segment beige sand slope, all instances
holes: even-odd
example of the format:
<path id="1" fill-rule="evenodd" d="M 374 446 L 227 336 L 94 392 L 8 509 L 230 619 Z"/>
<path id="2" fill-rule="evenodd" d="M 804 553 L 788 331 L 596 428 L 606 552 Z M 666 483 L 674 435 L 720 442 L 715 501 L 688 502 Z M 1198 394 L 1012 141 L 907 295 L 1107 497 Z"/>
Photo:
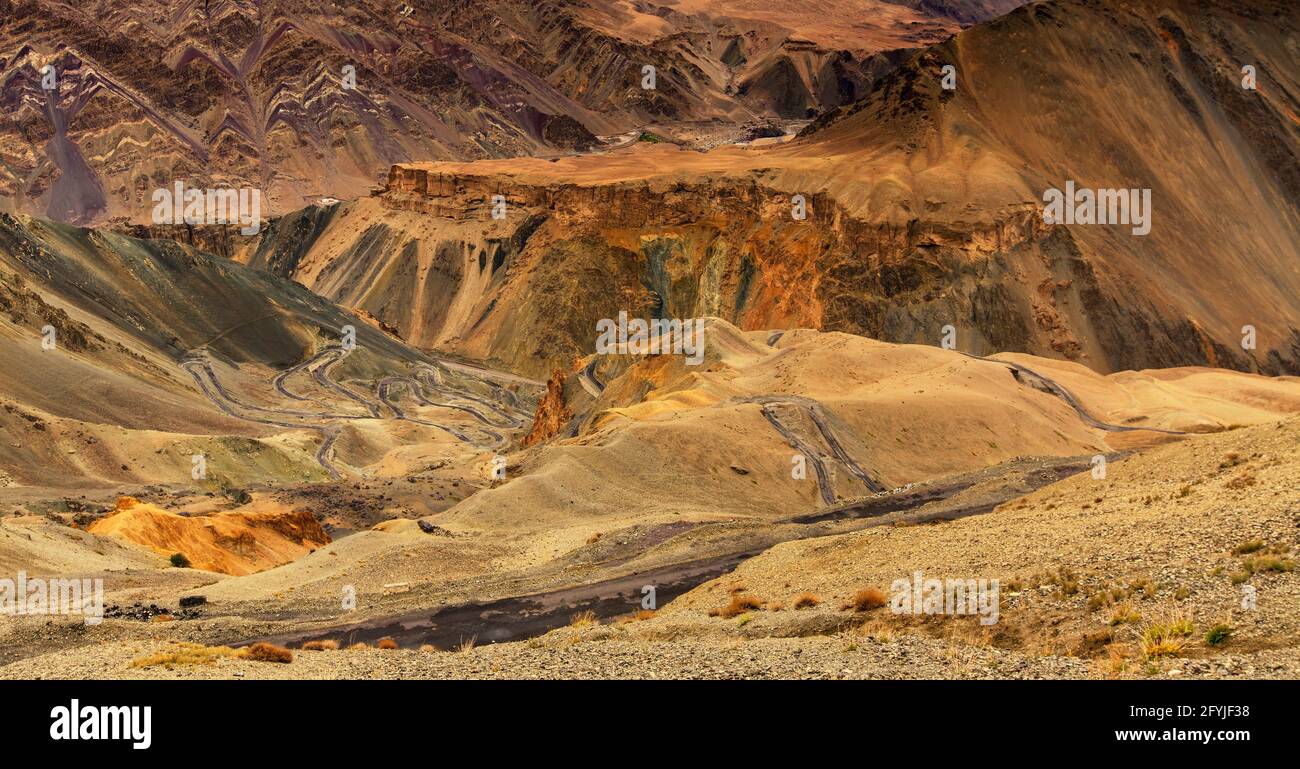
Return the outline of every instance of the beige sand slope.
<path id="1" fill-rule="evenodd" d="M 847 458 L 880 487 L 889 489 L 1029 456 L 1090 456 L 1179 438 L 1156 430 L 1105 430 L 1090 424 L 1070 403 L 999 360 L 982 360 L 938 347 L 890 344 L 851 335 L 800 330 L 785 333 L 769 346 L 770 332 L 744 332 L 716 318 L 707 325 L 705 363 L 691 368 L 673 356 L 648 357 L 632 364 L 609 357 L 595 371 L 609 382 L 594 401 L 572 377 L 565 388 L 578 432 L 510 456 L 511 474 L 504 484 L 482 491 L 432 521 L 453 529 L 518 535 L 539 552 L 576 547 L 593 533 L 638 523 L 731 518 L 774 520 L 825 508 L 813 467 L 814 457 L 824 464 L 835 503 L 873 494 L 848 461 L 838 457 L 813 417 L 819 416 Z M 1270 421 L 1300 413 L 1300 381 L 1208 369 L 1097 375 L 1078 365 L 1014 355 L 1015 362 L 1056 382 L 1073 396 L 1091 419 L 1118 427 L 1203 433 Z M 765 414 L 765 409 L 803 442 L 806 452 L 795 450 Z M 796 454 L 808 455 L 806 478 L 791 477 Z"/>

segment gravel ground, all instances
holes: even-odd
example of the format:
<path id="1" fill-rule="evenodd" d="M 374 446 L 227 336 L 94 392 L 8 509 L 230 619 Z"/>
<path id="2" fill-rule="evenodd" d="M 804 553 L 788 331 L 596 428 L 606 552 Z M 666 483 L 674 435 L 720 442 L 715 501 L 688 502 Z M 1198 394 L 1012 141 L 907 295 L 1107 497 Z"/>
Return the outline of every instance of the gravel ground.
<path id="1" fill-rule="evenodd" d="M 1034 655 L 913 635 L 874 639 L 849 632 L 810 638 L 721 639 L 714 637 L 661 642 L 598 627 L 584 631 L 568 629 L 528 642 L 484 646 L 461 652 L 381 650 L 296 651 L 289 665 L 224 658 L 208 664 L 132 667 L 132 660 L 177 648 L 170 642 L 115 642 L 86 649 L 58 652 L 0 667 L 0 678 L 37 679 L 467 679 L 1066 679 L 1115 677 L 1098 663 L 1076 657 Z M 1210 659 L 1180 659 L 1151 670 L 1134 670 L 1132 676 L 1148 678 L 1294 679 L 1300 671 L 1300 650 L 1294 648 L 1243 654 L 1223 654 Z"/>

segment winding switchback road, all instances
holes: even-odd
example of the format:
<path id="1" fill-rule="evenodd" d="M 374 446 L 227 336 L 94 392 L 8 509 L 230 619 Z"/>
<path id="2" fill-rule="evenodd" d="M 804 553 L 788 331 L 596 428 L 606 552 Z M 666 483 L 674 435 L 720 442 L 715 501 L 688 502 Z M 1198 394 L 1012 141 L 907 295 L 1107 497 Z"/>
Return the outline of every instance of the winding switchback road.
<path id="1" fill-rule="evenodd" d="M 334 380 L 331 372 L 348 354 L 348 350 L 330 346 L 306 360 L 279 372 L 271 380 L 272 387 L 280 395 L 299 402 L 322 402 L 288 389 L 287 379 L 304 370 L 323 390 L 340 395 L 364 407 L 367 414 L 350 414 L 327 410 L 315 411 L 275 408 L 247 403 L 237 397 L 226 388 L 202 349 L 191 351 L 179 364 L 194 380 L 201 391 L 222 412 L 242 420 L 285 428 L 314 430 L 321 435 L 321 444 L 315 455 L 317 462 L 335 479 L 343 477 L 333 462 L 333 447 L 341 432 L 340 425 L 330 423 L 336 420 L 382 419 L 381 406 L 390 410 L 395 420 L 407 421 L 440 429 L 461 441 L 480 449 L 496 450 L 508 443 L 508 437 L 495 429 L 519 429 L 526 425 L 529 415 L 520 408 L 517 395 L 491 381 L 479 380 L 486 388 L 510 403 L 494 403 L 460 388 L 448 386 L 437 369 L 427 364 L 417 364 L 414 376 L 388 376 L 379 378 L 375 385 L 375 401 Z M 477 428 L 477 437 L 455 426 L 408 414 L 397 401 L 393 391 L 396 386 L 405 389 L 422 407 L 450 409 L 468 414 L 487 427 Z M 531 380 L 462 364 L 453 364 L 457 371 L 472 377 L 491 374 L 504 381 L 539 384 Z M 452 400 L 461 400 L 469 403 L 440 402 L 430 399 L 426 390 Z"/>

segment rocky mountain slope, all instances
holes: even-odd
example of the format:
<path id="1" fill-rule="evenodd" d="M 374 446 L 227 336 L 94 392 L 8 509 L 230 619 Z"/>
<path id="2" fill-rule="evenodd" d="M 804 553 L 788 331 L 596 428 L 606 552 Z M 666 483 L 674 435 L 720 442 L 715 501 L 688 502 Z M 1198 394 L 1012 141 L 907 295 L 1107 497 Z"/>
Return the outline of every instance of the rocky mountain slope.
<path id="1" fill-rule="evenodd" d="M 0 209 L 82 224 L 118 219 L 146 222 L 153 190 L 176 181 L 260 189 L 271 213 L 283 214 L 321 197 L 352 197 L 367 192 L 394 162 L 564 153 L 590 149 L 608 137 L 660 120 L 741 122 L 776 117 L 805 117 L 850 101 L 893 59 L 867 63 L 870 54 L 941 40 L 964 23 L 989 17 L 1009 2 L 954 3 L 914 8 L 873 0 L 791 4 L 787 10 L 736 2 L 712 11 L 704 4 L 492 0 L 488 2 L 411 2 L 247 3 L 230 0 L 148 3 L 120 0 L 78 5 L 36 0 L 3 0 L 0 6 L 0 157 Z M 644 66 L 656 67 L 654 89 L 642 88 Z"/>
<path id="2" fill-rule="evenodd" d="M 251 482 L 287 483 L 325 480 L 373 463 L 422 462 L 420 455 L 388 456 L 404 444 L 422 440 L 428 452 L 476 455 L 507 439 L 531 408 L 526 395 L 500 394 L 475 374 L 456 371 L 401 342 L 371 320 L 338 307 L 294 283 L 170 241 L 150 241 L 0 213 L 0 488 L 38 499 L 52 489 L 109 488 L 124 484 L 174 483 L 196 490 L 216 491 Z M 493 396 L 507 399 L 501 413 L 490 411 Z M 435 403 L 448 403 L 434 417 L 425 409 Z"/>
<path id="3" fill-rule="evenodd" d="M 1107 2 L 1074 0 L 1026 6 L 910 56 L 860 100 L 813 122 L 794 142 L 699 152 L 647 142 L 590 156 L 397 165 L 375 198 L 294 213 L 244 247 L 240 258 L 290 277 L 335 300 L 372 312 L 418 346 L 442 346 L 542 376 L 592 351 L 595 322 L 625 308 L 632 316 L 718 316 L 746 329 L 807 327 L 854 332 L 889 341 L 937 344 L 948 334 L 959 349 L 976 353 L 1012 350 L 1075 360 L 1101 371 L 1198 364 L 1274 373 L 1300 371 L 1300 162 L 1300 86 L 1294 68 L 1300 19 L 1290 4 L 1149 0 L 1116 8 Z M 1071 184 L 1088 189 L 1148 190 L 1151 198 L 1149 234 L 1134 234 L 1135 224 L 1053 224 L 1044 220 L 1044 194 Z M 1242 88 L 1243 63 L 1256 68 L 1257 89 Z M 948 65 L 956 72 L 953 91 L 941 85 Z M 807 218 L 797 218 L 795 196 L 802 196 Z"/>

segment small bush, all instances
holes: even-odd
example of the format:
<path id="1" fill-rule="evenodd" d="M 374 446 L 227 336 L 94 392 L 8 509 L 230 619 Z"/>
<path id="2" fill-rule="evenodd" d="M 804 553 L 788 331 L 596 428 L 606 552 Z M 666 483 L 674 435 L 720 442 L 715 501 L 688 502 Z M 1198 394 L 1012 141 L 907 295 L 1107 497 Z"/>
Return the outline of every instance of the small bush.
<path id="1" fill-rule="evenodd" d="M 383 650 L 394 650 L 399 648 L 398 643 L 392 637 L 387 637 L 380 639 L 377 643 L 377 648 Z"/>
<path id="2" fill-rule="evenodd" d="M 580 628 L 598 624 L 598 619 L 594 611 L 586 610 L 571 616 L 570 627 Z"/>
<path id="3" fill-rule="evenodd" d="M 1128 623 L 1134 623 L 1141 620 L 1141 616 L 1134 608 L 1131 604 L 1126 602 L 1116 605 L 1110 616 L 1109 623 L 1111 626 L 1115 626 Z"/>
<path id="4" fill-rule="evenodd" d="M 1264 572 L 1280 573 L 1294 571 L 1294 564 L 1292 560 L 1272 555 L 1264 555 L 1243 560 L 1244 569 L 1252 574 Z"/>
<path id="5" fill-rule="evenodd" d="M 728 619 L 738 616 L 746 611 L 759 610 L 762 606 L 762 601 L 753 596 L 747 595 L 733 595 L 728 605 L 717 611 L 717 616 Z"/>
<path id="6" fill-rule="evenodd" d="M 1155 624 L 1147 628 L 1142 637 L 1141 642 L 1142 652 L 1147 659 L 1166 656 L 1177 656 L 1183 651 L 1187 642 L 1185 636 L 1174 632 L 1171 626 Z"/>
<path id="7" fill-rule="evenodd" d="M 171 555 L 169 559 L 171 566 L 178 568 L 188 568 L 192 565 L 189 559 L 182 553 L 178 552 Z"/>
<path id="8" fill-rule="evenodd" d="M 1226 644 L 1233 632 L 1233 628 L 1229 625 L 1225 623 L 1217 623 L 1209 628 L 1205 636 L 1205 640 L 1206 644 L 1212 647 L 1218 647 Z"/>
<path id="9" fill-rule="evenodd" d="M 303 644 L 301 648 L 306 651 L 336 650 L 340 647 L 338 641 L 330 639 L 322 640 L 309 641 Z"/>
<path id="10" fill-rule="evenodd" d="M 816 595 L 810 592 L 804 592 L 795 597 L 792 602 L 792 607 L 797 610 L 799 609 L 816 607 L 821 603 L 821 599 Z"/>
<path id="11" fill-rule="evenodd" d="M 431 644 L 425 643 L 420 646 L 419 649 L 420 652 L 429 653 L 433 653 L 438 651 L 437 647 Z"/>
<path id="12" fill-rule="evenodd" d="M 888 602 L 886 595 L 876 587 L 870 587 L 855 592 L 844 608 L 859 612 L 868 611 L 885 606 Z"/>
<path id="13" fill-rule="evenodd" d="M 245 658 L 252 661 L 282 663 L 291 663 L 293 659 L 292 652 L 286 648 L 265 642 L 260 642 L 248 647 Z"/>
<path id="14" fill-rule="evenodd" d="M 1254 553 L 1264 548 L 1264 542 L 1258 539 L 1254 539 L 1240 544 L 1233 548 L 1231 552 L 1235 556 L 1244 555 Z"/>

